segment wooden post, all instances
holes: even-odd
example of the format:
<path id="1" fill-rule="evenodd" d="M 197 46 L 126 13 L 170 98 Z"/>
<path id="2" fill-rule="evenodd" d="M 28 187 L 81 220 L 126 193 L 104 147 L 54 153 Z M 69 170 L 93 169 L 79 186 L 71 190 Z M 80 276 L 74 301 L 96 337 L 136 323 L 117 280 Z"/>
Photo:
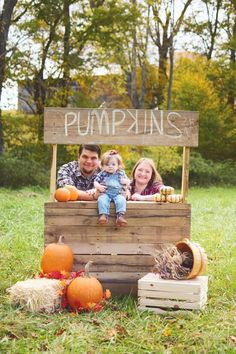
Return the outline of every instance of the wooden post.
<path id="1" fill-rule="evenodd" d="M 54 201 L 54 195 L 56 188 L 56 174 L 57 156 L 57 144 L 53 144 L 52 147 L 52 162 L 51 166 L 50 183 L 50 200 L 51 202 Z"/>
<path id="2" fill-rule="evenodd" d="M 183 202 L 185 202 L 187 198 L 188 194 L 189 178 L 189 163 L 190 151 L 190 147 L 183 146 L 183 156 L 182 175 L 182 184 L 181 193 L 183 197 Z"/>

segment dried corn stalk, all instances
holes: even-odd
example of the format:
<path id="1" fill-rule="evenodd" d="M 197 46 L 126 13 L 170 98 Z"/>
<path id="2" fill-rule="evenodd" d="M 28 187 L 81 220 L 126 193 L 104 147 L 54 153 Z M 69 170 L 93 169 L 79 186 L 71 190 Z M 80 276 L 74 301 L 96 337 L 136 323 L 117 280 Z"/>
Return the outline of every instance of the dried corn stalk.
<path id="1" fill-rule="evenodd" d="M 181 252 L 174 246 L 166 246 L 160 250 L 156 250 L 154 256 L 156 264 L 153 269 L 154 273 L 158 273 L 161 278 L 166 279 L 186 279 L 192 268 L 192 264 L 193 262 L 191 253 L 185 252 Z"/>

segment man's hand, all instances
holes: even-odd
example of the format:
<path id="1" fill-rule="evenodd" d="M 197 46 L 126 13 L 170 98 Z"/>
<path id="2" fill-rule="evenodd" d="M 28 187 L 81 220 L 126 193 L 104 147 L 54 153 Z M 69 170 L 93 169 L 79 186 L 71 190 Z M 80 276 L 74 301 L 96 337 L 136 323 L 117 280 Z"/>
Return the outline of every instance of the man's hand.
<path id="1" fill-rule="evenodd" d="M 107 187 L 103 185 L 99 184 L 96 186 L 96 187 L 99 192 L 101 192 L 101 193 L 106 191 Z"/>

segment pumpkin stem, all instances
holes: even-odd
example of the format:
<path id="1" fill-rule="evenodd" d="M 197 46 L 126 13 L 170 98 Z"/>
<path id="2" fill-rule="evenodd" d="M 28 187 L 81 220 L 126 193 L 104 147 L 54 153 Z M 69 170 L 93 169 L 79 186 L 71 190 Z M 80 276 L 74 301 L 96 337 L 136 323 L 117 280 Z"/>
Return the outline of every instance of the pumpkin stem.
<path id="1" fill-rule="evenodd" d="M 89 270 L 90 266 L 93 262 L 94 261 L 89 261 L 85 266 L 85 277 L 90 277 Z"/>
<path id="2" fill-rule="evenodd" d="M 61 244 L 63 243 L 64 236 L 62 235 L 60 235 L 59 238 L 58 243 Z"/>

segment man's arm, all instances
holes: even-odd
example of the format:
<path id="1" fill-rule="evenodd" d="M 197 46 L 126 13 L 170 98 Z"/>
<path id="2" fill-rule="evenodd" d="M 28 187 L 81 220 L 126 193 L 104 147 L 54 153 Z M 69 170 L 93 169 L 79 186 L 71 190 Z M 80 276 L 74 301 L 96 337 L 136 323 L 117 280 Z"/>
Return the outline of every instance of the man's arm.
<path id="1" fill-rule="evenodd" d="M 76 161 L 75 161 L 62 165 L 64 166 L 61 166 L 58 172 L 57 183 L 58 187 L 62 187 L 66 185 L 70 185 L 75 186 L 75 182 L 73 176 L 75 175 Z"/>

